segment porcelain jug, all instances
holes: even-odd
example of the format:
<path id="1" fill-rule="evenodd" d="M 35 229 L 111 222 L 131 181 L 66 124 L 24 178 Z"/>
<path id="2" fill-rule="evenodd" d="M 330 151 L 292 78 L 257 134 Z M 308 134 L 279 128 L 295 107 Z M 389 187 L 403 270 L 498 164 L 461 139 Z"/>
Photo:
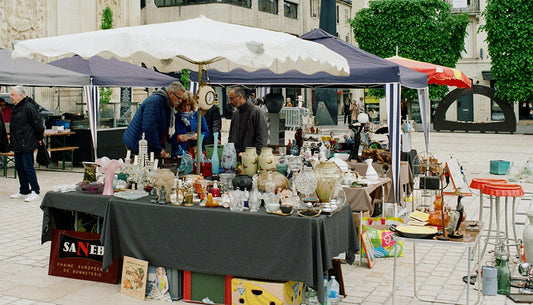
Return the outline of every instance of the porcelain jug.
<path id="1" fill-rule="evenodd" d="M 367 159 L 364 161 L 367 165 L 367 169 L 365 175 L 367 179 L 372 180 L 376 180 L 379 178 L 378 174 L 374 168 L 372 164 L 373 159 Z"/>
<path id="2" fill-rule="evenodd" d="M 525 252 L 526 260 L 528 262 L 533 262 L 533 211 L 528 211 L 527 214 L 530 223 L 524 228 L 523 235 L 523 240 Z"/>
<path id="3" fill-rule="evenodd" d="M 236 167 L 237 158 L 234 143 L 226 143 L 228 144 L 224 145 L 222 156 L 222 160 L 221 165 L 225 173 L 235 173 Z"/>
<path id="4" fill-rule="evenodd" d="M 257 173 L 258 163 L 258 156 L 255 147 L 247 147 L 245 152 L 242 157 L 242 161 L 244 173 L 245 174 L 250 177 L 254 177 L 252 176 Z"/>
<path id="5" fill-rule="evenodd" d="M 259 173 L 261 174 L 269 170 L 273 170 L 276 171 L 276 167 L 275 158 L 272 152 L 272 148 L 268 147 L 263 147 L 259 156 L 259 162 L 258 160 L 259 169 Z"/>

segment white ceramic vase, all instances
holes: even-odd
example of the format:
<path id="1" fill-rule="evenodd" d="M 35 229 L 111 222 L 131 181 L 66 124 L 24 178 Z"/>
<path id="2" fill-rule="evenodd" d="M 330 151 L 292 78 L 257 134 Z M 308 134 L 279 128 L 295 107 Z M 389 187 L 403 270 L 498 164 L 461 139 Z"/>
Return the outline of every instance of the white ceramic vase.
<path id="1" fill-rule="evenodd" d="M 245 174 L 250 177 L 254 177 L 252 176 L 257 173 L 258 165 L 258 156 L 255 147 L 247 147 L 245 152 L 242 157 L 242 161 L 244 174 Z"/>
<path id="2" fill-rule="evenodd" d="M 528 211 L 527 214 L 530 223 L 526 226 L 525 227 L 523 233 L 523 240 L 526 258 L 526 261 L 531 264 L 533 261 L 533 211 Z"/>
<path id="3" fill-rule="evenodd" d="M 272 148 L 268 147 L 263 147 L 261 150 L 261 155 L 260 153 L 258 162 L 259 168 L 259 173 L 261 174 L 269 170 L 277 171 L 275 160 L 275 158 L 272 151 Z"/>
<path id="4" fill-rule="evenodd" d="M 228 143 L 224 145 L 222 156 L 222 160 L 221 165 L 224 171 L 224 173 L 235 173 L 236 167 L 237 158 L 234 143 Z"/>
<path id="5" fill-rule="evenodd" d="M 365 175 L 367 179 L 372 180 L 377 180 L 379 177 L 378 173 L 377 173 L 372 164 L 373 160 L 374 159 L 367 159 L 364 161 L 367 165 L 367 169 Z"/>

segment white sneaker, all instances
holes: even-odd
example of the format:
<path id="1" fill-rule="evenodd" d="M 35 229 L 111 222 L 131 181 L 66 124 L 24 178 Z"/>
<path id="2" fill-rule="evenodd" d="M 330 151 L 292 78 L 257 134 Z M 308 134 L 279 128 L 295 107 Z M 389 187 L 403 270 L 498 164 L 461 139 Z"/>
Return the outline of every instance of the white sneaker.
<path id="1" fill-rule="evenodd" d="M 40 200 L 40 195 L 32 191 L 30 195 L 25 199 L 26 202 L 37 201 L 35 200 Z"/>
<path id="2" fill-rule="evenodd" d="M 31 194 L 26 194 L 14 193 L 16 194 L 12 194 L 11 197 L 13 199 L 25 198 L 29 196 Z"/>

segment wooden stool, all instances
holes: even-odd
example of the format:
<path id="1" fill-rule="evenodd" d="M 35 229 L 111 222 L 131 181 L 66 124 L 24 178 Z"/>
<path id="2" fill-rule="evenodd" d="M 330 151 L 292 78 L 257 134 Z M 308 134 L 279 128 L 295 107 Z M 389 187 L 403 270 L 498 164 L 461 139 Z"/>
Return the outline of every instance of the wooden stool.
<path id="1" fill-rule="evenodd" d="M 500 179 L 482 178 L 473 178 L 470 184 L 470 188 L 479 190 L 480 191 L 479 195 L 480 199 L 479 214 L 479 220 L 481 223 L 483 216 L 483 194 L 481 191 L 483 185 L 490 183 L 506 183 L 508 182 L 504 179 Z"/>
<path id="2" fill-rule="evenodd" d="M 508 217 L 508 198 L 513 197 L 512 210 L 512 222 L 515 245 L 517 248 L 517 253 L 519 253 L 519 248 L 516 231 L 515 218 L 516 198 L 524 195 L 524 192 L 521 186 L 517 184 L 503 183 L 487 183 L 482 186 L 481 192 L 486 195 L 490 196 L 490 214 L 489 225 L 485 245 L 482 254 L 483 255 L 491 237 L 492 223 L 492 215 L 495 214 L 496 224 L 496 244 L 500 239 L 500 233 L 502 232 L 500 229 L 500 198 L 505 196 L 505 238 L 507 246 L 508 253 L 509 251 Z M 496 200 L 492 200 L 494 196 Z"/>

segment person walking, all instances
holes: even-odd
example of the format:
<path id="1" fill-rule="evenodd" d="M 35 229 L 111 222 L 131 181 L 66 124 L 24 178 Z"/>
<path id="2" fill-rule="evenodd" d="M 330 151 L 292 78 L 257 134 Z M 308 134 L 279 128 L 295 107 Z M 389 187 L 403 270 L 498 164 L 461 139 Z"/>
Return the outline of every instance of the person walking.
<path id="1" fill-rule="evenodd" d="M 37 147 L 43 143 L 44 135 L 44 127 L 42 119 L 35 106 L 36 104 L 31 98 L 26 96 L 25 89 L 21 86 L 16 86 L 11 89 L 10 97 L 15 106 L 12 111 L 10 123 L 10 145 L 11 149 L 14 153 L 15 163 L 15 168 L 17 171 L 20 185 L 19 192 L 11 195 L 11 199 L 17 199 L 24 198 L 28 202 L 40 199 L 40 190 L 34 166 L 34 152 Z"/>
<path id="2" fill-rule="evenodd" d="M 351 100 L 347 99 L 346 100 L 343 107 L 344 117 L 344 124 L 346 124 L 350 123 L 351 114 L 350 107 L 350 101 Z"/>

